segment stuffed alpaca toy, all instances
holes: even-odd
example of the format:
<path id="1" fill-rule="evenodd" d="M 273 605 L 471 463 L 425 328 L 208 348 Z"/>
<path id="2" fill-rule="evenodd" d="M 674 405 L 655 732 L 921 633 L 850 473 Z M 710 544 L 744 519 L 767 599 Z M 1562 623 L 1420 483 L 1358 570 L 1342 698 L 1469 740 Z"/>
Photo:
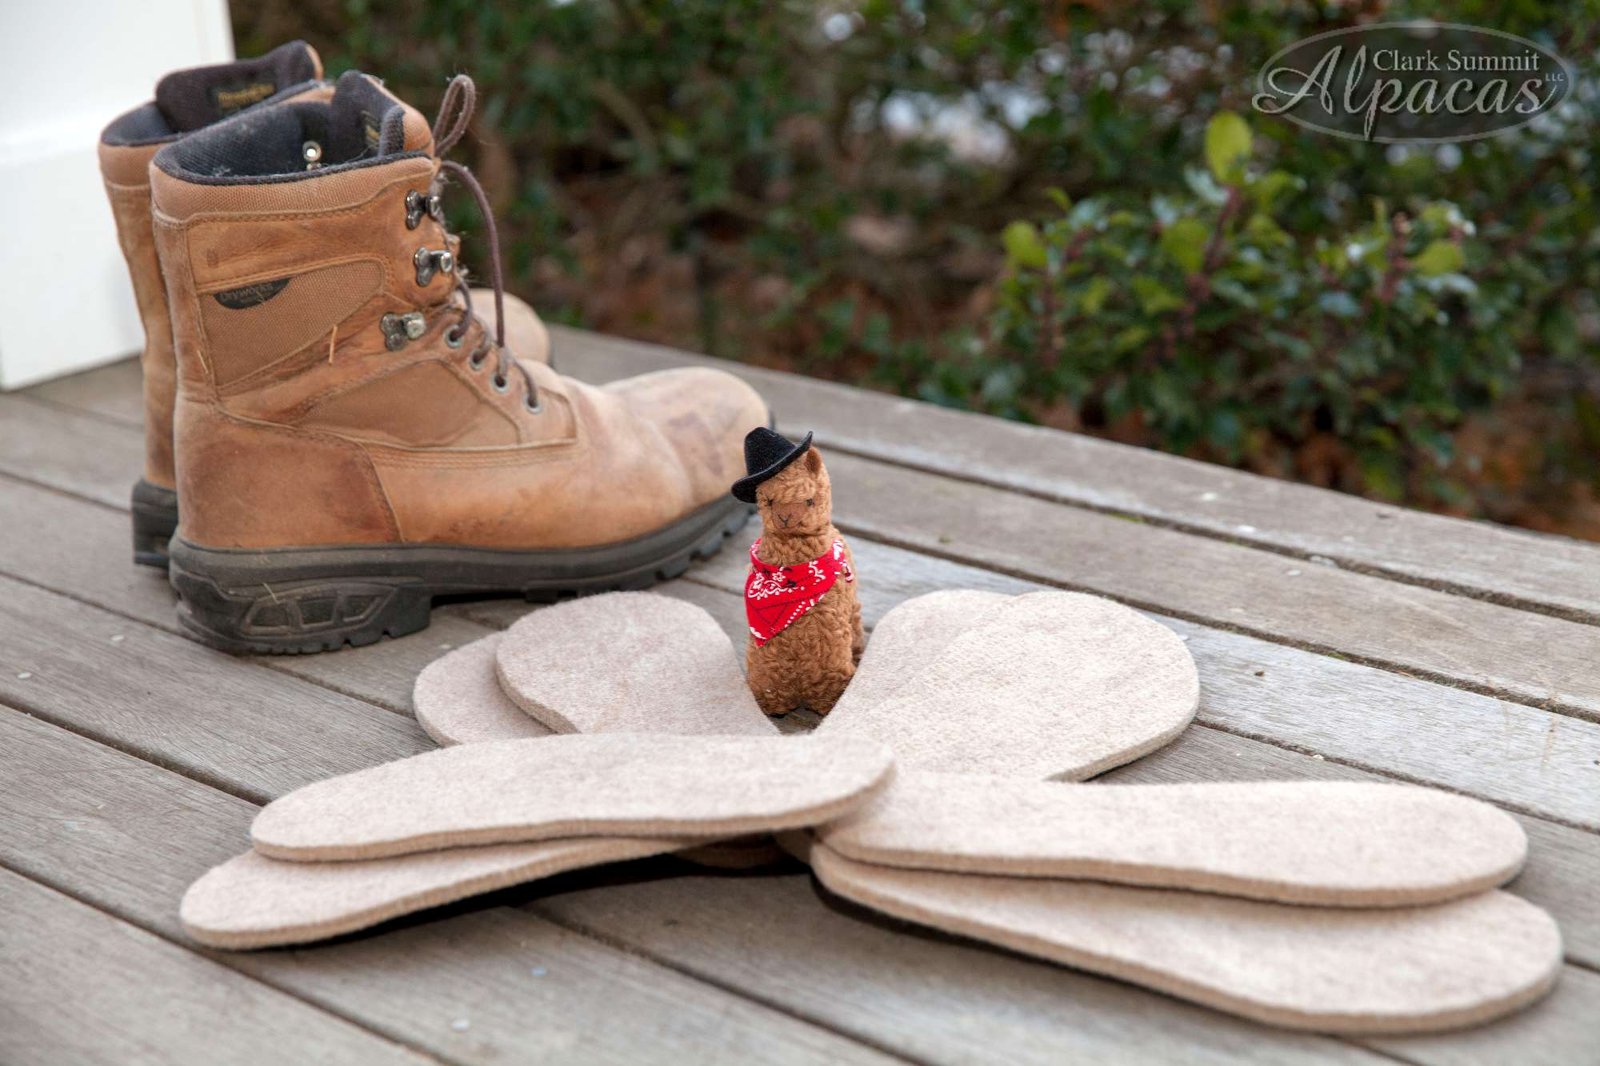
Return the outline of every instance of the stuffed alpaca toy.
<path id="1" fill-rule="evenodd" d="M 812 433 L 797 444 L 766 428 L 756 428 L 745 438 L 746 477 L 733 484 L 732 495 L 745 502 L 755 504 L 763 524 L 762 536 L 750 547 L 751 565 L 744 592 L 749 634 L 746 678 L 759 707 L 772 717 L 803 707 L 823 716 L 831 710 L 853 675 L 864 648 L 864 633 L 851 553 L 831 519 L 831 485 L 820 454 L 811 447 Z"/>

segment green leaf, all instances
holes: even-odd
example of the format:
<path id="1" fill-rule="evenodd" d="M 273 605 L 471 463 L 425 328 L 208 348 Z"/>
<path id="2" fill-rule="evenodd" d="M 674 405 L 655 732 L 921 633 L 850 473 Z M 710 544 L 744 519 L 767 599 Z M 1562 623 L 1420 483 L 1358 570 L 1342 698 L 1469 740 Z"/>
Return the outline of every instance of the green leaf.
<path id="1" fill-rule="evenodd" d="M 1079 299 L 1079 307 L 1083 314 L 1090 316 L 1099 314 L 1107 300 L 1114 291 L 1112 283 L 1103 276 L 1097 276 L 1088 281 Z"/>
<path id="2" fill-rule="evenodd" d="M 1206 225 L 1196 218 L 1181 218 L 1168 225 L 1161 233 L 1158 246 L 1186 273 L 1196 273 L 1201 269 L 1206 244 L 1209 234 Z"/>
<path id="3" fill-rule="evenodd" d="M 1253 183 L 1250 191 L 1260 208 L 1265 211 L 1270 211 L 1283 195 L 1303 188 L 1305 184 L 1303 180 L 1283 170 L 1274 170 L 1267 173 Z"/>
<path id="4" fill-rule="evenodd" d="M 1149 329 L 1141 326 L 1129 326 L 1120 331 L 1112 338 L 1113 349 L 1121 354 L 1142 346 L 1149 338 L 1151 334 Z M 1106 399 L 1111 400 L 1109 391 Z"/>
<path id="5" fill-rule="evenodd" d="M 1431 242 L 1416 256 L 1412 259 L 1412 266 L 1421 276 L 1430 277 L 1460 271 L 1466 261 L 1459 244 L 1442 238 Z"/>
<path id="6" fill-rule="evenodd" d="M 1179 296 L 1153 278 L 1140 275 L 1132 279 L 1131 286 L 1145 314 L 1153 316 L 1182 307 L 1182 301 Z"/>
<path id="7" fill-rule="evenodd" d="M 1209 169 L 1218 182 L 1225 185 L 1237 184 L 1242 178 L 1244 166 L 1250 155 L 1252 140 L 1249 127 L 1245 120 L 1236 113 L 1224 111 L 1215 115 L 1208 124 L 1205 135 L 1205 155 Z"/>
<path id="8" fill-rule="evenodd" d="M 1009 262 L 1016 268 L 1043 269 L 1047 264 L 1047 256 L 1044 242 L 1037 228 L 1030 223 L 1018 220 L 1008 224 L 1002 232 L 1002 242 Z"/>

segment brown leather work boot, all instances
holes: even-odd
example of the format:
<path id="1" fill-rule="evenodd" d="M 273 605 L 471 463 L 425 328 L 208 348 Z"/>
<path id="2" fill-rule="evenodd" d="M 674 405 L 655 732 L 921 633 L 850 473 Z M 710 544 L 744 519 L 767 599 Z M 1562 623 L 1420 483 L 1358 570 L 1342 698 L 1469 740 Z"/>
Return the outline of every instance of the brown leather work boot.
<path id="1" fill-rule="evenodd" d="M 501 289 L 497 237 L 482 189 L 465 168 L 441 158 L 465 131 L 473 96 L 470 78 L 452 81 L 436 130 L 366 75 L 341 76 L 331 99 L 258 107 L 162 149 L 151 170 L 154 231 L 171 307 L 178 365 L 176 467 L 183 512 L 171 546 L 171 575 L 184 627 L 206 643 L 233 651 L 308 653 L 423 629 L 434 596 L 515 592 L 535 597 L 647 585 L 678 574 L 744 523 L 749 506 L 729 497 L 726 486 L 743 473 L 741 439 L 769 416 L 760 396 L 734 376 L 704 368 L 659 372 L 595 389 L 507 355 L 503 336 L 451 294 L 462 287 L 440 202 L 445 177 L 475 196 L 484 217 L 497 298 Z"/>
<path id="2" fill-rule="evenodd" d="M 246 108 L 295 99 L 328 99 L 334 89 L 322 79 L 322 65 L 315 51 L 303 42 L 288 43 L 256 59 L 171 72 L 157 83 L 153 100 L 115 119 L 101 134 L 98 157 L 146 338 L 142 358 L 146 447 L 144 474 L 132 491 L 134 562 L 165 569 L 168 540 L 178 524 L 178 501 L 173 463 L 173 415 L 176 375 L 170 319 L 151 229 L 149 164 L 160 148 Z M 535 311 L 515 297 L 505 298 L 508 346 L 519 358 L 547 363 L 550 338 Z M 479 292 L 480 305 L 490 304 L 490 294 Z"/>

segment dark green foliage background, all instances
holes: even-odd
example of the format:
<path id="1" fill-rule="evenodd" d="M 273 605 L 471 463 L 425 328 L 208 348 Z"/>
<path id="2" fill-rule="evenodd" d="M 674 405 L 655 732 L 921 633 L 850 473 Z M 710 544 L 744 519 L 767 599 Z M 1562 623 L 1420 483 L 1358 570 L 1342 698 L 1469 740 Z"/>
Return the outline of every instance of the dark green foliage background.
<path id="1" fill-rule="evenodd" d="M 480 173 L 497 204 L 512 287 L 552 318 L 1167 449 L 1356 492 L 1600 537 L 1600 220 L 1596 213 L 1600 2 L 1456 3 L 1448 18 L 1527 36 L 1563 55 L 1577 72 L 1577 89 L 1558 122 L 1440 150 L 1395 150 L 1315 134 L 1250 110 L 1255 70 L 1280 47 L 1306 35 L 1366 22 L 1441 15 L 1436 6 L 1408 3 L 1064 3 L 940 0 L 822 4 L 787 0 L 571 1 L 272 0 L 233 4 L 238 51 L 250 55 L 297 36 L 313 42 L 332 69 L 365 68 L 431 114 L 449 73 L 471 72 L 483 95 L 474 137 L 458 153 Z M 978 155 L 896 126 L 906 114 L 949 115 L 954 108 L 983 134 Z M 1221 111 L 1244 118 L 1251 147 L 1228 173 L 1208 164 L 1206 128 Z M 466 263 L 482 263 L 469 203 L 456 196 L 449 214 L 468 234 Z"/>

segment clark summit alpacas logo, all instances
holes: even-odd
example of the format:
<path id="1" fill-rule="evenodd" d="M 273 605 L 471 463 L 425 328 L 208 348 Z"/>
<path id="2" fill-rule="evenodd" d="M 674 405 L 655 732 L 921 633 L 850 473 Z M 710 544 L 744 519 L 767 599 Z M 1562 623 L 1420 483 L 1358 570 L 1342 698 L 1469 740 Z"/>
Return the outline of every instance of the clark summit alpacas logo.
<path id="1" fill-rule="evenodd" d="M 1495 30 L 1455 24 L 1408 22 L 1377 24 L 1328 32 L 1294 43 L 1273 56 L 1262 68 L 1252 106 L 1262 113 L 1286 118 L 1309 128 L 1342 137 L 1381 143 L 1434 143 L 1478 139 L 1517 128 L 1553 111 L 1573 89 L 1570 67 L 1552 51 L 1532 41 Z"/>

